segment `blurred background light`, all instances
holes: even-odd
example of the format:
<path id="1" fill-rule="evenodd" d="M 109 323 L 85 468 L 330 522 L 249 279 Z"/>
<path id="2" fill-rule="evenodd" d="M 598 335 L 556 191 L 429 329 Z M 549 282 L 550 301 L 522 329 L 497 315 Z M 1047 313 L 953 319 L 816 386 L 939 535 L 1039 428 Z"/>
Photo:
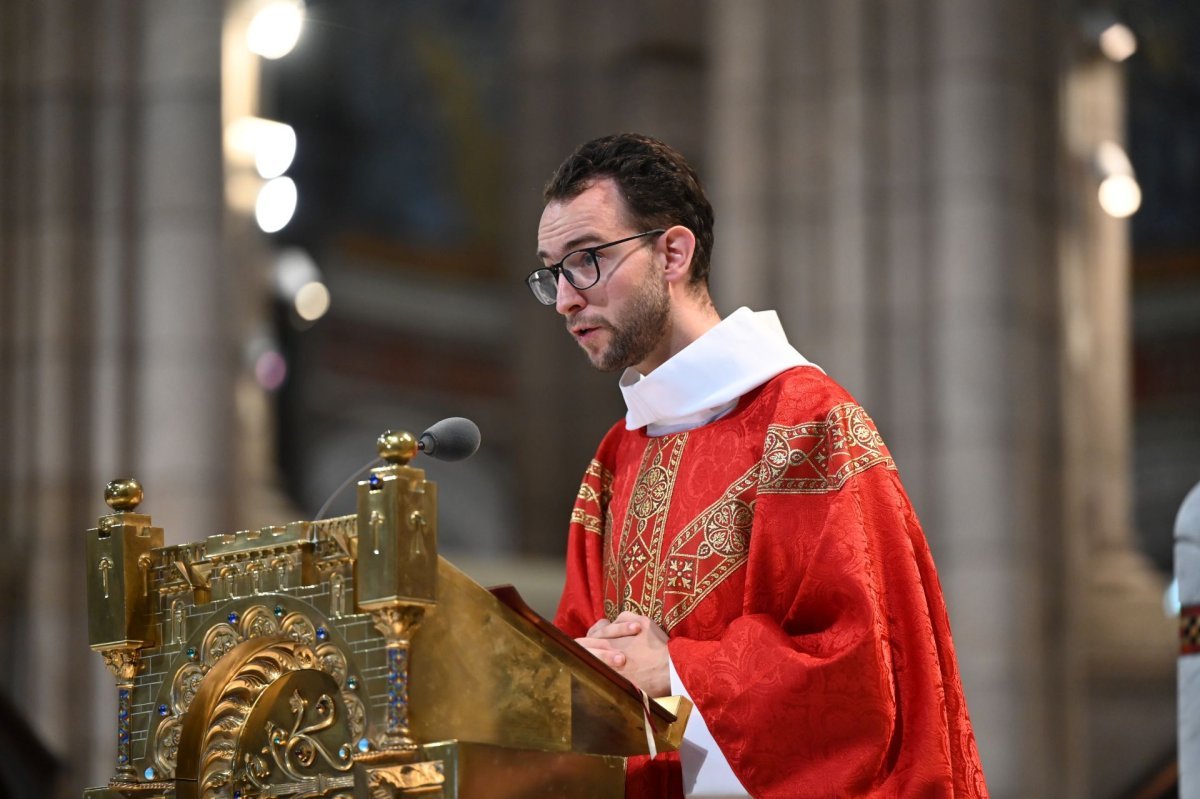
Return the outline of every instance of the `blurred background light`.
<path id="1" fill-rule="evenodd" d="M 283 385 L 287 376 L 287 363 L 282 354 L 272 348 L 259 354 L 254 364 L 254 373 L 256 381 L 262 388 L 268 391 L 276 391 Z"/>
<path id="2" fill-rule="evenodd" d="M 1114 22 L 1103 30 L 1098 37 L 1098 42 L 1101 52 L 1112 61 L 1121 62 L 1127 59 L 1137 51 L 1137 40 L 1132 30 L 1123 23 Z"/>
<path id="3" fill-rule="evenodd" d="M 253 17 L 248 27 L 246 37 L 247 47 L 253 52 L 267 59 L 278 59 L 292 51 L 300 37 L 305 14 L 303 1 L 297 0 L 273 0 L 264 5 Z"/>
<path id="4" fill-rule="evenodd" d="M 1094 157 L 1094 165 L 1097 173 L 1101 180 L 1098 190 L 1098 200 L 1103 210 L 1111 216 L 1117 218 L 1127 218 L 1137 211 L 1141 204 L 1142 194 L 1129 158 L 1124 149 L 1117 143 L 1110 141 L 1100 143 Z"/>
<path id="5" fill-rule="evenodd" d="M 295 295 L 294 306 L 298 315 L 306 321 L 312 322 L 321 318 L 329 310 L 331 299 L 327 288 L 321 281 L 313 281 L 303 285 Z"/>
<path id="6" fill-rule="evenodd" d="M 243 116 L 228 125 L 225 132 L 225 141 L 230 159 L 236 163 L 248 165 L 253 163 L 260 176 L 265 179 L 275 178 L 283 174 L 291 164 L 296 155 L 297 139 L 293 126 L 284 123 L 253 116 Z"/>
<path id="7" fill-rule="evenodd" d="M 272 233 L 281 230 L 291 219 L 296 209 L 298 197 L 295 182 L 286 177 L 278 177 L 266 182 L 259 192 L 255 206 L 255 215 L 257 223 L 263 232 Z"/>
<path id="8" fill-rule="evenodd" d="M 1111 175 L 1102 180 L 1098 190 L 1098 199 L 1102 208 L 1106 213 L 1115 218 L 1126 218 L 1131 216 L 1140 208 L 1142 196 L 1140 186 L 1132 175 Z"/>

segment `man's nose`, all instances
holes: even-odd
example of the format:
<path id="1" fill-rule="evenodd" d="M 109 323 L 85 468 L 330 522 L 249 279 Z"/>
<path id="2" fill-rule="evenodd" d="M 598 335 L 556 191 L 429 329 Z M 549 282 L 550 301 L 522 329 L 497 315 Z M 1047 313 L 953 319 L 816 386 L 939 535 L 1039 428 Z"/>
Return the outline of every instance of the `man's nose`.
<path id="1" fill-rule="evenodd" d="M 583 309 L 586 305 L 586 301 L 582 292 L 574 287 L 566 277 L 565 273 L 561 273 L 558 277 L 556 288 L 556 311 L 565 316 Z"/>

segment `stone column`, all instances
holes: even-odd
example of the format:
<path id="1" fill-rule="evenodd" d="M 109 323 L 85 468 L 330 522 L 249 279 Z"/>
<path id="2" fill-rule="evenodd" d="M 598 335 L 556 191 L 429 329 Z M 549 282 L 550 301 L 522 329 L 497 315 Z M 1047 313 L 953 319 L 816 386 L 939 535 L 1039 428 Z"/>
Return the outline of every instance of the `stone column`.
<path id="1" fill-rule="evenodd" d="M 238 364 L 224 320 L 232 281 L 221 251 L 222 221 L 219 79 L 220 6 L 179 0 L 149 3 L 5 0 L 0 28 L 0 398 L 0 524 L 5 532 L 3 625 L 9 642 L 0 675 L 9 694 L 19 698 L 41 737 L 71 768 L 62 796 L 72 796 L 112 775 L 115 693 L 101 661 L 87 652 L 85 610 L 82 597 L 83 533 L 102 510 L 103 485 L 116 476 L 137 475 L 146 483 L 148 506 L 168 529 L 170 544 L 225 530 L 228 520 L 233 375 Z"/>
<path id="2" fill-rule="evenodd" d="M 701 125 L 703 69 L 702 28 L 703 8 L 686 0 L 561 3 L 554 0 L 522 0 L 515 11 L 518 100 L 514 155 L 509 177 L 519 203 L 512 214 L 510 245 L 514 280 L 519 281 L 537 266 L 535 233 L 542 209 L 541 189 L 559 163 L 580 143 L 603 134 L 635 130 L 664 138 L 703 166 L 705 135 Z M 514 316 L 516 326 L 514 360 L 519 382 L 517 394 L 522 430 L 517 437 L 520 502 L 519 544 L 524 551 L 551 552 L 564 550 L 571 504 L 592 453 L 605 431 L 625 413 L 615 374 L 598 374 L 566 332 L 554 308 L 540 305 L 521 287 Z"/>
<path id="3" fill-rule="evenodd" d="M 823 366 L 867 406 L 890 444 L 932 545 L 949 603 L 968 701 L 994 796 L 1063 795 L 1061 674 L 1051 630 L 1059 620 L 1060 582 L 1050 569 L 1058 540 L 1056 423 L 1055 227 L 1053 197 L 1057 64 L 1051 59 L 1057 28 L 1047 23 L 1043 4 L 973 0 L 966 2 L 806 2 L 711 3 L 711 131 L 725 147 L 710 149 L 718 232 L 714 275 L 716 302 L 777 308 L 798 350 Z"/>

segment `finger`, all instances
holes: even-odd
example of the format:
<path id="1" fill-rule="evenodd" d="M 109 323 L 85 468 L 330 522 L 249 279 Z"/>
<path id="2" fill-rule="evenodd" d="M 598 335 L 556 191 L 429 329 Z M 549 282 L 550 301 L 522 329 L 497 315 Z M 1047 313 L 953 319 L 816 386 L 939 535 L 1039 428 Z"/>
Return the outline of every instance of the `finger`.
<path id="1" fill-rule="evenodd" d="M 609 650 L 614 649 L 607 639 L 592 637 L 584 637 L 582 638 L 576 638 L 575 641 L 585 648 L 591 650 L 596 650 L 600 649 Z"/>
<path id="2" fill-rule="evenodd" d="M 653 623 L 649 618 L 629 611 L 623 611 L 614 619 L 614 623 L 638 624 L 639 629 L 648 629 L 649 624 Z"/>
<path id="3" fill-rule="evenodd" d="M 640 623 L 634 622 L 614 622 L 596 631 L 591 637 L 600 640 L 608 640 L 632 636 L 636 635 L 642 631 L 642 627 Z"/>
<path id="4" fill-rule="evenodd" d="M 606 649 L 598 649 L 588 648 L 588 651 L 611 668 L 618 669 L 624 666 L 626 662 L 626 656 L 622 653 L 614 650 Z"/>
<path id="5" fill-rule="evenodd" d="M 588 637 L 593 636 L 600 630 L 606 627 L 610 624 L 609 620 L 602 618 L 594 623 L 587 633 Z"/>

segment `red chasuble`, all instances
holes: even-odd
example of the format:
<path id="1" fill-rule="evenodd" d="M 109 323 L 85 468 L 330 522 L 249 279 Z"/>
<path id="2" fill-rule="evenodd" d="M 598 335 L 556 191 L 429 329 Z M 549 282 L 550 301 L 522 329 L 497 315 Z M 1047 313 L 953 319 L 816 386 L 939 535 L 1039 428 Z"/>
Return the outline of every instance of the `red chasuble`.
<path id="1" fill-rule="evenodd" d="M 580 638 L 596 620 L 628 610 L 651 617 L 668 633 L 672 664 L 739 780 L 753 797 L 985 797 L 987 792 L 963 695 L 944 602 L 925 537 L 897 476 L 895 465 L 872 421 L 845 391 L 816 368 L 798 366 L 743 396 L 734 411 L 714 423 L 655 438 L 617 423 L 605 437 L 584 478 L 572 516 L 565 587 L 555 623 L 568 634 Z M 628 797 L 682 796 L 677 754 L 630 760 Z"/>

